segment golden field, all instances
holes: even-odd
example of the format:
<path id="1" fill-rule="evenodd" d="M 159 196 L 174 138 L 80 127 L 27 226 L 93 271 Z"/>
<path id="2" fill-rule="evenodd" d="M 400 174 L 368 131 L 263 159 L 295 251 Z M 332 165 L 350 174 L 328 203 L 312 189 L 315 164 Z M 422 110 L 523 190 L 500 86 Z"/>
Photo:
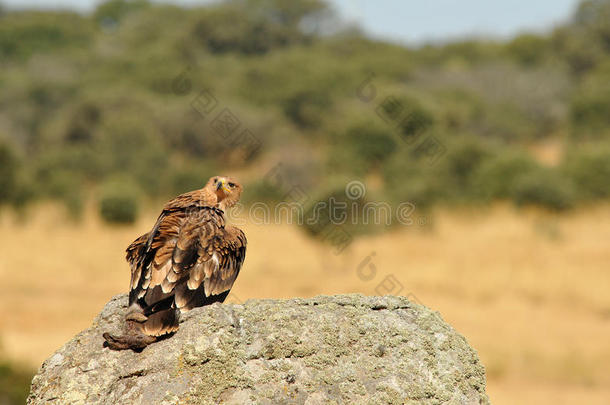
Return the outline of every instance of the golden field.
<path id="1" fill-rule="evenodd" d="M 266 297 L 279 298 L 357 292 L 374 295 L 383 279 L 392 275 L 404 288 L 399 292 L 439 311 L 447 321 L 466 337 L 479 354 L 488 371 L 488 394 L 494 404 L 610 404 L 610 206 L 601 206 L 558 216 L 530 211 L 519 211 L 509 206 L 497 206 L 491 209 L 436 211 L 431 226 L 402 228 L 383 235 L 358 239 L 343 253 L 335 256 L 331 249 L 309 239 L 294 225 L 243 225 L 249 241 L 246 263 L 231 296 L 232 301 Z M 113 227 L 102 224 L 91 209 L 79 225 L 67 222 L 61 209 L 45 206 L 33 210 L 27 221 L 19 221 L 6 212 L 0 219 L 0 280 L 3 284 L 0 299 L 0 339 L 5 356 L 35 367 L 73 335 L 87 326 L 109 298 L 126 290 L 129 277 L 123 250 L 133 239 L 150 228 L 155 220 L 156 210 L 143 214 L 137 224 L 127 227 Z M 371 274 L 370 263 L 376 270 L 375 278 L 364 281 L 356 269 L 368 257 L 366 274 Z"/>

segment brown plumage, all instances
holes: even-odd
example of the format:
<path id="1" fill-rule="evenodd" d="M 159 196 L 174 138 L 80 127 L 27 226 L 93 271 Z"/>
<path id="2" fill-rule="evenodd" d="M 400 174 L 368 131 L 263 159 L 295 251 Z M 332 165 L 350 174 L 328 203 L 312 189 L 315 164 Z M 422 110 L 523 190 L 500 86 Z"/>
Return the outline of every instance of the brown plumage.
<path id="1" fill-rule="evenodd" d="M 141 349 L 161 337 L 177 331 L 180 311 L 224 301 L 230 291 L 244 261 L 247 241 L 243 232 L 238 228 L 225 224 L 224 211 L 238 202 L 242 191 L 241 185 L 232 178 L 217 176 L 210 179 L 204 188 L 180 195 L 166 204 L 151 231 L 137 238 L 127 249 L 127 260 L 131 267 L 131 278 L 129 298 L 129 308 L 125 318 L 125 334 L 117 337 L 104 332 L 105 344 L 112 349 Z"/>

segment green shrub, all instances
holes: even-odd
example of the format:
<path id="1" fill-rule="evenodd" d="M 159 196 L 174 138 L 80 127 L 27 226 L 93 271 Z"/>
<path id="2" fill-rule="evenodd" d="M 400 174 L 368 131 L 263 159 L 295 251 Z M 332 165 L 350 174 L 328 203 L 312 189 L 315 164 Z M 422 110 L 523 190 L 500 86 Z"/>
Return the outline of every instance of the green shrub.
<path id="1" fill-rule="evenodd" d="M 83 196 L 85 184 L 83 171 L 75 167 L 70 167 L 69 162 L 55 159 L 59 157 L 52 154 L 52 158 L 48 160 L 46 158 L 40 162 L 35 175 L 35 180 L 38 186 L 36 191 L 38 192 L 40 197 L 52 198 L 63 203 L 66 209 L 68 214 L 72 219 L 77 220 L 81 218 L 83 212 L 84 204 Z M 59 163 L 56 167 L 54 162 Z M 27 189 L 23 191 L 27 192 Z"/>
<path id="2" fill-rule="evenodd" d="M 244 204 L 248 205 L 259 202 L 274 203 L 282 200 L 290 190 L 283 190 L 275 186 L 272 182 L 264 179 L 247 184 L 245 187 L 245 191 L 241 200 Z"/>
<path id="3" fill-rule="evenodd" d="M 346 189 L 349 180 L 343 181 L 333 181 L 314 195 L 304 214 L 304 223 L 302 227 L 308 235 L 325 240 L 331 234 L 340 235 L 344 235 L 350 238 L 356 235 L 368 233 L 373 229 L 373 224 L 365 224 L 362 217 L 364 212 L 363 207 L 368 201 L 366 193 L 360 198 L 352 198 L 347 196 Z"/>
<path id="4" fill-rule="evenodd" d="M 607 114 L 610 108 L 610 88 L 608 85 L 606 89 L 599 89 L 593 92 L 580 94 L 575 97 L 572 102 L 572 119 L 576 129 L 576 136 L 580 137 L 580 131 L 586 131 L 588 135 L 599 136 L 603 135 L 610 123 L 610 119 Z"/>
<path id="5" fill-rule="evenodd" d="M 329 165 L 331 170 L 337 170 L 345 174 L 358 175 L 363 175 L 392 155 L 397 147 L 396 136 L 391 133 L 391 128 L 385 128 L 378 123 L 370 121 L 367 121 L 355 124 L 334 139 L 328 154 Z"/>
<path id="6" fill-rule="evenodd" d="M 8 202 L 12 200 L 16 193 L 17 185 L 18 159 L 14 151 L 6 144 L 0 144 L 0 204 Z"/>
<path id="7" fill-rule="evenodd" d="M 210 165 L 203 164 L 191 163 L 179 169 L 172 170 L 169 176 L 169 190 L 172 196 L 182 194 L 194 190 L 202 188 L 211 176 L 216 174 L 216 170 Z"/>
<path id="8" fill-rule="evenodd" d="M 419 161 L 408 152 L 397 153 L 383 165 L 382 172 L 385 184 L 384 190 L 386 195 L 394 205 L 406 202 L 410 202 L 421 208 L 429 207 L 439 200 L 445 192 L 444 188 L 444 184 L 440 177 L 435 175 L 435 169 L 428 164 Z"/>
<path id="9" fill-rule="evenodd" d="M 550 50 L 549 44 L 549 40 L 545 37 L 533 34 L 522 34 L 513 39 L 507 46 L 507 51 L 509 55 L 520 63 L 527 66 L 532 66 L 540 63 L 548 54 Z"/>
<path id="10" fill-rule="evenodd" d="M 353 149 L 346 147 L 342 147 L 341 144 L 336 144 L 330 148 L 326 157 L 327 163 L 327 171 L 333 173 L 340 173 L 348 175 L 362 176 L 366 174 L 369 168 L 367 163 L 362 156 L 359 156 Z"/>
<path id="11" fill-rule="evenodd" d="M 372 126 L 358 126 L 350 129 L 346 134 L 350 142 L 355 153 L 362 158 L 368 163 L 372 164 L 380 162 L 384 160 L 394 152 L 397 146 L 393 136 L 386 130 L 381 130 Z"/>
<path id="12" fill-rule="evenodd" d="M 573 136 L 578 139 L 588 138 L 593 139 L 598 139 L 606 137 L 610 132 L 610 116 L 607 111 L 610 111 L 610 59 L 605 59 L 605 63 L 600 63 L 598 67 L 587 74 L 582 78 L 571 99 L 570 111 L 573 127 Z"/>
<path id="13" fill-rule="evenodd" d="M 237 52 L 250 55 L 264 54 L 275 48 L 284 47 L 292 43 L 303 40 L 302 36 L 295 30 L 272 22 L 254 14 L 248 14 L 246 10 L 235 8 L 221 7 L 212 9 L 195 24 L 192 35 L 211 52 L 217 54 L 231 52 Z"/>
<path id="14" fill-rule="evenodd" d="M 499 139 L 510 142 L 520 141 L 537 138 L 548 135 L 545 129 L 546 123 L 541 126 L 528 115 L 528 111 L 524 111 L 521 105 L 508 102 L 504 102 L 494 105 L 488 105 L 482 112 L 479 121 L 475 123 L 477 132 L 483 135 Z"/>
<path id="15" fill-rule="evenodd" d="M 74 179 L 93 181 L 100 180 L 105 173 L 102 160 L 105 158 L 100 155 L 98 151 L 86 144 L 69 144 L 60 146 L 48 148 L 40 153 L 35 163 L 35 168 L 36 180 L 41 183 L 42 188 L 54 197 L 59 194 L 53 191 L 54 179 L 60 176 L 68 176 Z"/>
<path id="16" fill-rule="evenodd" d="M 567 64 L 574 75 L 581 75 L 594 68 L 604 56 L 604 52 L 603 47 L 600 41 L 580 29 L 568 26 L 569 27 L 560 27 L 555 30 L 551 39 L 554 50 Z"/>
<path id="17" fill-rule="evenodd" d="M 287 3 L 283 1 L 270 0 L 240 1 L 229 2 L 220 6 L 207 8 L 205 13 L 201 13 L 195 24 L 191 35 L 213 53 L 239 52 L 248 55 L 255 55 L 264 54 L 276 48 L 280 48 L 299 43 L 308 43 L 313 36 L 303 29 L 302 21 L 306 20 L 310 23 L 322 17 L 328 10 L 325 2 L 314 0 L 304 0 Z"/>
<path id="18" fill-rule="evenodd" d="M 34 375 L 34 374 L 31 370 L 27 370 L 23 367 L 12 364 L 5 360 L 0 360 L 0 404 L 7 405 L 17 405 L 26 403 L 26 400 L 30 390 L 30 382 Z"/>
<path id="19" fill-rule="evenodd" d="M 284 113 L 293 123 L 302 128 L 306 129 L 313 128 L 317 128 L 322 124 L 324 115 L 331 108 L 332 104 L 331 100 L 323 93 L 310 89 L 295 92 L 286 98 L 282 103 L 282 108 Z"/>
<path id="20" fill-rule="evenodd" d="M 396 205 L 403 203 L 409 202 L 422 209 L 431 207 L 435 203 L 443 196 L 444 191 L 442 186 L 437 179 L 432 176 L 427 176 L 423 175 L 419 177 L 413 175 L 401 182 L 386 186 L 386 194 L 392 201 Z"/>
<path id="21" fill-rule="evenodd" d="M 556 170 L 545 168 L 541 168 L 521 176 L 515 181 L 514 188 L 512 192 L 512 200 L 519 206 L 538 206 L 557 211 L 569 209 L 574 206 L 576 196 L 573 184 Z"/>
<path id="22" fill-rule="evenodd" d="M 153 196 L 159 193 L 165 173 L 169 163 L 169 157 L 159 129 L 151 120 L 151 116 L 143 114 L 136 115 L 135 107 L 132 114 L 125 106 L 124 111 L 114 114 L 109 114 L 100 127 L 98 143 L 96 147 L 102 157 L 101 165 L 105 174 L 119 176 L 125 173 L 129 173 L 137 183 L 137 186 L 149 195 Z"/>
<path id="23" fill-rule="evenodd" d="M 87 18 L 76 13 L 56 11 L 39 12 L 32 11 L 30 12 L 11 13 L 10 17 L 4 16 L 0 27 L 0 57 L 16 57 L 25 58 L 37 52 L 47 52 L 69 47 L 84 47 L 89 44 L 93 36 L 93 30 Z"/>
<path id="24" fill-rule="evenodd" d="M 577 188 L 579 195 L 582 199 L 600 199 L 610 197 L 610 146 L 589 146 L 569 153 L 562 165 L 564 173 L 573 181 Z"/>
<path id="25" fill-rule="evenodd" d="M 29 171 L 24 169 L 19 171 L 17 178 L 17 185 L 11 200 L 12 206 L 18 210 L 24 209 L 27 205 L 30 202 L 39 196 L 39 190 L 34 181 L 33 177 Z"/>
<path id="26" fill-rule="evenodd" d="M 568 25 L 556 29 L 552 38 L 553 42 L 559 53 L 568 63 L 574 73 L 581 75 L 594 68 L 607 54 L 610 49 L 610 3 L 606 0 L 582 0 L 579 4 Z"/>
<path id="27" fill-rule="evenodd" d="M 71 191 L 62 196 L 61 200 L 70 218 L 75 221 L 79 221 L 82 217 L 84 209 L 84 202 L 83 191 L 79 186 Z"/>
<path id="28" fill-rule="evenodd" d="M 418 102 L 411 98 L 407 98 L 403 97 L 398 99 L 393 108 L 391 103 L 382 105 L 381 115 L 391 116 L 395 115 L 400 116 L 397 128 L 400 136 L 404 142 L 410 145 L 420 140 L 422 136 L 434 126 L 435 122 L 434 116 Z M 400 109 L 397 112 L 396 108 Z"/>
<path id="29" fill-rule="evenodd" d="M 388 130 L 368 122 L 356 125 L 347 130 L 344 137 L 345 144 L 341 146 L 351 149 L 352 152 L 368 164 L 373 164 L 378 163 L 384 160 L 395 151 L 397 145 L 392 135 Z"/>
<path id="30" fill-rule="evenodd" d="M 65 141 L 69 143 L 89 143 L 93 141 L 94 137 L 93 131 L 102 119 L 101 114 L 102 114 L 101 109 L 98 105 L 90 102 L 83 102 L 76 107 L 70 118 L 70 122 L 68 123 L 64 137 Z"/>
<path id="31" fill-rule="evenodd" d="M 138 203 L 138 194 L 135 186 L 132 182 L 123 180 L 114 180 L 116 181 L 107 182 L 103 187 L 99 204 L 100 215 L 105 222 L 112 224 L 129 224 L 135 222 L 137 218 L 139 208 Z"/>
<path id="32" fill-rule="evenodd" d="M 150 3 L 146 0 L 107 0 L 98 5 L 94 12 L 93 18 L 101 25 L 111 27 L 117 24 L 130 13 L 139 11 L 145 9 Z"/>
<path id="33" fill-rule="evenodd" d="M 485 141 L 478 138 L 457 136 L 452 139 L 445 138 L 442 141 L 446 146 L 447 151 L 444 156 L 441 156 L 434 170 L 434 175 L 443 186 L 444 194 L 448 199 L 470 199 L 476 195 L 473 189 L 473 178 L 475 173 L 492 155 L 492 150 Z"/>
<path id="34" fill-rule="evenodd" d="M 445 89 L 435 94 L 438 104 L 434 115 L 441 127 L 448 131 L 455 132 L 463 132 L 471 130 L 484 108 L 484 102 L 473 90 L 467 89 L 461 89 Z"/>
<path id="35" fill-rule="evenodd" d="M 453 63 L 462 65 L 472 65 L 476 64 L 497 58 L 502 49 L 502 44 L 498 42 L 470 40 L 455 41 L 442 46 L 427 46 L 423 48 L 421 54 L 426 58 L 427 62 L 436 65 Z"/>
<path id="36" fill-rule="evenodd" d="M 539 166 L 530 155 L 524 152 L 515 150 L 508 150 L 484 162 L 473 174 L 473 192 L 478 196 L 486 200 L 493 199 L 500 199 L 509 198 L 513 193 L 517 180 L 527 174 L 537 170 Z"/>

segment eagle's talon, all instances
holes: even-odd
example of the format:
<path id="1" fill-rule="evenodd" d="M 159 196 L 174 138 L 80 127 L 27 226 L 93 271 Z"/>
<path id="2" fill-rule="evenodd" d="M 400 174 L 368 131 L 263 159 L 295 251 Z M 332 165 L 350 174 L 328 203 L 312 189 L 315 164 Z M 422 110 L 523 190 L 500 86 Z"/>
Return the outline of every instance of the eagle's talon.
<path id="1" fill-rule="evenodd" d="M 105 340 L 104 345 L 112 350 L 125 350 L 130 349 L 135 351 L 139 351 L 143 349 L 150 344 L 156 341 L 158 339 L 155 337 L 142 334 L 126 335 L 116 337 L 108 333 L 104 333 L 103 336 Z"/>

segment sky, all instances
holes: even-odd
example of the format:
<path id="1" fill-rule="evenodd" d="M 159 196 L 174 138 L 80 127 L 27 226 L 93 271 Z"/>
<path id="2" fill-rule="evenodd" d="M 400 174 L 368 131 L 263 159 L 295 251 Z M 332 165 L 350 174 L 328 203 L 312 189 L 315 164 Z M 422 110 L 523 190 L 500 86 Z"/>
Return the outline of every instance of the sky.
<path id="1" fill-rule="evenodd" d="M 344 20 L 358 23 L 370 36 L 403 43 L 419 43 L 433 41 L 442 41 L 471 36 L 505 38 L 524 32 L 542 32 L 567 19 L 577 6 L 580 0 L 411 0 L 329 0 Z M 95 0 L 0 0 L 7 7 L 68 8 L 84 11 L 92 10 L 99 1 Z M 167 0 L 163 2 L 189 5 L 205 3 L 205 0 Z"/>

